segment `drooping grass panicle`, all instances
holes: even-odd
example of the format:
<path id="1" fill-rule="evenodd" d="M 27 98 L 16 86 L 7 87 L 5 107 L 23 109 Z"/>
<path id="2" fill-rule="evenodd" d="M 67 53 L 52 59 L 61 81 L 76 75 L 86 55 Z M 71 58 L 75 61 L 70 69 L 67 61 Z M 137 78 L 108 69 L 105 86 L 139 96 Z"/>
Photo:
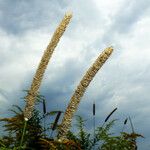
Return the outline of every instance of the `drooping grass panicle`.
<path id="1" fill-rule="evenodd" d="M 117 109 L 116 107 L 111 113 L 110 111 L 110 113 L 106 118 L 104 122 L 107 122 L 108 120 Z"/>
<path id="2" fill-rule="evenodd" d="M 35 99 L 39 89 L 40 85 L 42 81 L 43 76 L 46 69 L 49 61 L 52 55 L 54 50 L 58 43 L 66 28 L 69 23 L 71 18 L 72 18 L 72 14 L 70 13 L 66 13 L 66 14 L 56 30 L 53 35 L 51 40 L 49 44 L 44 52 L 43 56 L 37 69 L 34 77 L 29 91 L 26 97 L 26 105 L 24 111 L 24 118 L 27 118 L 24 120 L 27 120 L 31 118 L 32 114 L 32 112 L 34 108 Z"/>
<path id="3" fill-rule="evenodd" d="M 71 125 L 71 123 L 73 116 L 77 109 L 81 99 L 83 96 L 88 86 L 98 71 L 109 57 L 111 54 L 113 50 L 113 48 L 111 47 L 109 47 L 105 49 L 99 56 L 83 77 L 76 89 L 73 95 L 72 96 L 68 106 L 66 110 L 60 127 L 58 135 L 60 141 L 67 138 L 66 137 L 67 133 Z"/>

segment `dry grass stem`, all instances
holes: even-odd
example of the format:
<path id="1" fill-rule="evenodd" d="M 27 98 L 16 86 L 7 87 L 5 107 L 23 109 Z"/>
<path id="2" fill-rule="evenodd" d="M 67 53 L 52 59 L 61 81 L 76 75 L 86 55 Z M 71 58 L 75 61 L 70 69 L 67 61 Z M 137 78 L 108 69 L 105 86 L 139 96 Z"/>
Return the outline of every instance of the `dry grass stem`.
<path id="1" fill-rule="evenodd" d="M 109 57 L 111 54 L 113 50 L 113 48 L 111 47 L 109 47 L 105 49 L 99 56 L 83 77 L 76 89 L 74 93 L 71 98 L 70 102 L 66 110 L 60 127 L 58 135 L 60 141 L 65 140 L 66 138 L 67 133 L 71 125 L 71 123 L 74 113 L 76 112 L 81 99 L 87 88 L 90 83 L 98 71 Z"/>
<path id="2" fill-rule="evenodd" d="M 36 98 L 43 76 L 49 61 L 52 55 L 54 50 L 58 43 L 66 28 L 69 23 L 71 18 L 72 18 L 72 14 L 67 12 L 63 19 L 54 33 L 50 42 L 47 48 L 44 52 L 43 56 L 37 69 L 34 77 L 29 91 L 26 97 L 26 104 L 24 112 L 24 118 L 29 119 L 31 118 L 33 109 L 34 109 L 35 98 Z"/>

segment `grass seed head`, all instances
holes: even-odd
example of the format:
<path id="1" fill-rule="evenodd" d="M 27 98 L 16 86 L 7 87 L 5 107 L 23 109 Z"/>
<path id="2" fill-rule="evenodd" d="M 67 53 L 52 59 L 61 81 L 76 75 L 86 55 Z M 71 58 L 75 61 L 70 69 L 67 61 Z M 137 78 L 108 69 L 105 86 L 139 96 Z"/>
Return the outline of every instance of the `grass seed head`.
<path id="1" fill-rule="evenodd" d="M 65 140 L 68 131 L 71 126 L 72 119 L 75 112 L 76 112 L 81 99 L 83 96 L 88 86 L 98 71 L 106 61 L 109 57 L 113 51 L 113 49 L 112 47 L 108 47 L 101 53 L 93 64 L 88 70 L 84 76 L 83 77 L 76 89 L 70 100 L 69 104 L 65 112 L 61 125 L 59 130 L 58 137 L 63 140 L 64 138 Z"/>
<path id="2" fill-rule="evenodd" d="M 72 18 L 72 13 L 66 13 L 64 17 L 58 27 L 54 33 L 50 42 L 46 49 L 47 50 L 45 50 L 39 65 L 37 69 L 34 77 L 29 91 L 26 97 L 26 105 L 24 111 L 24 118 L 30 119 L 32 116 L 32 110 L 33 112 L 36 97 L 41 84 L 42 80 L 43 77 L 49 61 L 52 55 L 54 50 L 58 43 L 66 28 L 69 23 L 71 18 Z"/>

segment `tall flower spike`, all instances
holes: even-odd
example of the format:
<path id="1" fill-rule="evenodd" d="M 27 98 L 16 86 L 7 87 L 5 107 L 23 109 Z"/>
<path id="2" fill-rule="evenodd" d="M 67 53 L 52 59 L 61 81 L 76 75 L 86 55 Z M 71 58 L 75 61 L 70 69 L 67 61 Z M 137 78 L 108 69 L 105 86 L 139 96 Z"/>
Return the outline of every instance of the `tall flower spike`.
<path id="1" fill-rule="evenodd" d="M 54 33 L 50 42 L 47 48 L 44 52 L 43 56 L 37 69 L 34 77 L 29 91 L 26 97 L 26 104 L 24 112 L 24 116 L 25 120 L 27 120 L 31 118 L 33 109 L 34 109 L 35 98 L 36 98 L 43 76 L 49 61 L 52 55 L 54 50 L 58 43 L 66 28 L 69 23 L 71 18 L 72 18 L 72 13 L 68 13 L 70 12 L 66 13 L 64 17 L 58 27 Z"/>
<path id="2" fill-rule="evenodd" d="M 67 132 L 68 132 L 71 125 L 71 123 L 74 113 L 76 112 L 81 99 L 85 92 L 88 86 L 98 71 L 109 57 L 111 54 L 113 50 L 113 48 L 111 47 L 109 47 L 105 49 L 99 56 L 83 77 L 76 89 L 74 93 L 71 98 L 70 102 L 66 110 L 63 118 L 62 121 L 61 125 L 59 129 L 58 137 L 59 141 L 62 141 L 66 139 Z"/>

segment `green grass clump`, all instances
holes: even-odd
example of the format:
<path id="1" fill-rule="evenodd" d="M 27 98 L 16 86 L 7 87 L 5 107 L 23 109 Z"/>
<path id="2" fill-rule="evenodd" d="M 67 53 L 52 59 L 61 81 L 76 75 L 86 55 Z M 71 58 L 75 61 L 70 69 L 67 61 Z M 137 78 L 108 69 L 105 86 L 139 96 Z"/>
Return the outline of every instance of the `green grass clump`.
<path id="1" fill-rule="evenodd" d="M 137 148 L 136 139 L 139 137 L 143 137 L 142 135 L 138 134 L 133 131 L 131 133 L 123 132 L 123 129 L 118 136 L 111 134 L 111 130 L 115 124 L 116 120 L 110 120 L 109 122 L 111 112 L 106 118 L 103 125 L 100 125 L 95 128 L 94 135 L 86 130 L 85 126 L 86 122 L 81 116 L 76 116 L 77 123 L 71 128 L 76 128 L 78 132 L 74 132 L 69 130 L 67 134 L 67 138 L 65 141 L 61 142 L 58 140 L 57 135 L 60 126 L 59 121 L 62 111 L 55 111 L 47 112 L 46 106 L 43 102 L 44 97 L 38 95 L 36 101 L 36 106 L 33 112 L 33 116 L 27 123 L 24 129 L 24 121 L 23 112 L 22 108 L 17 105 L 13 105 L 11 110 L 14 114 L 14 116 L 9 118 L 4 118 L 0 119 L 1 122 L 6 122 L 3 126 L 6 134 L 0 138 L 0 149 L 3 150 L 39 150 L 37 149 L 44 150 L 54 149 L 63 150 L 67 149 L 74 150 L 78 149 L 85 150 L 90 150 L 94 149 L 101 150 L 136 150 Z M 42 113 L 37 106 L 42 104 L 45 105 Z M 48 119 L 48 116 L 53 116 L 56 115 L 56 119 Z M 45 120 L 49 122 L 47 128 L 47 124 L 44 124 Z M 126 125 L 127 123 L 127 118 L 123 124 Z M 56 133 L 52 136 L 53 131 Z M 132 127 L 133 129 L 133 124 Z M 22 142 L 21 140 L 22 137 Z"/>

